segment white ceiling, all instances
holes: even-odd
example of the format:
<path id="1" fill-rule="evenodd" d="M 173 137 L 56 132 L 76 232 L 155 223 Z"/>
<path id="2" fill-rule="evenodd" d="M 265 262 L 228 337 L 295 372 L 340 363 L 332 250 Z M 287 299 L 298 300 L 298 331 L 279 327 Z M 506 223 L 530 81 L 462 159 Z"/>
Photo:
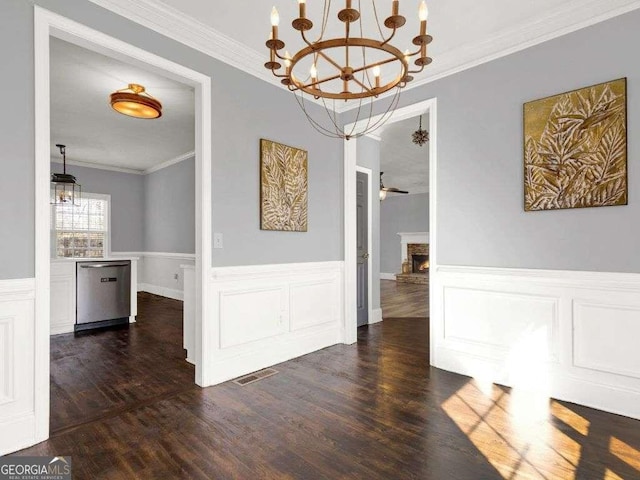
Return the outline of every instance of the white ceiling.
<path id="1" fill-rule="evenodd" d="M 61 157 L 55 143 L 67 144 L 67 160 L 143 171 L 194 150 L 195 136 L 194 92 L 192 88 L 161 76 L 52 37 L 51 42 L 51 159 L 57 162 Z M 109 94 L 116 90 L 124 88 L 130 83 L 144 84 L 150 94 L 160 100 L 163 106 L 163 116 L 154 120 L 145 120 L 128 117 L 113 111 L 109 104 Z"/>
<path id="2" fill-rule="evenodd" d="M 424 193 L 428 192 L 429 178 L 429 143 L 419 146 L 412 142 L 412 133 L 418 129 L 419 123 L 419 117 L 409 119 L 386 125 L 381 135 L 380 156 L 380 170 L 384 172 L 383 181 L 386 187 L 394 187 L 407 191 L 411 194 Z M 422 128 L 429 131 L 428 116 L 424 115 L 422 122 Z"/>
<path id="3" fill-rule="evenodd" d="M 435 37 L 428 54 L 434 58 L 434 63 L 415 79 L 413 84 L 447 74 L 536 43 L 638 7 L 636 0 L 527 0 L 427 0 L 429 7 L 429 32 Z M 298 16 L 298 2 L 294 0 L 273 0 L 269 2 L 250 0 L 215 2 L 199 0 L 136 0 L 145 7 L 139 11 L 122 0 L 91 0 L 144 23 L 142 12 L 152 16 L 154 25 L 168 25 L 169 19 L 177 17 L 201 36 L 206 36 L 206 28 L 219 36 L 210 35 L 209 43 L 216 43 L 215 56 L 264 78 L 269 73 L 262 65 L 269 55 L 264 43 L 270 32 L 270 12 L 273 5 L 278 8 L 280 15 L 280 38 L 287 44 L 287 48 L 292 54 L 303 45 L 298 32 L 291 28 L 291 21 Z M 391 43 L 402 50 L 413 47 L 411 40 L 418 32 L 417 10 L 420 0 L 400 0 L 400 13 L 407 17 L 407 24 L 400 29 Z M 315 40 L 320 30 L 324 0 L 307 0 L 307 17 L 315 22 L 309 37 Z M 337 11 L 345 6 L 345 1 L 337 0 L 332 3 L 332 9 L 325 37 L 344 36 L 344 25 L 336 17 Z M 365 36 L 379 37 L 370 1 L 362 1 L 362 17 Z M 376 0 L 380 22 L 390 14 L 391 0 Z M 200 44 L 194 35 L 180 33 L 179 37 L 195 46 Z"/>

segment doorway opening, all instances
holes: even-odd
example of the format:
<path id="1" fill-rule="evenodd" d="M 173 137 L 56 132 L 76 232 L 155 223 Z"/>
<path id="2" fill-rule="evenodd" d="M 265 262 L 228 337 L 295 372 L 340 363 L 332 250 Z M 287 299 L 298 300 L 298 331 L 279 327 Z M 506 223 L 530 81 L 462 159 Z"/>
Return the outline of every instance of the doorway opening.
<path id="1" fill-rule="evenodd" d="M 83 237 L 81 232 L 62 233 L 62 239 L 51 223 L 50 180 L 52 154 L 51 145 L 59 140 L 52 137 L 52 112 L 51 108 L 53 76 L 52 52 L 61 47 L 73 50 L 75 54 L 97 54 L 113 62 L 146 72 L 168 81 L 187 86 L 191 93 L 194 125 L 192 157 L 194 162 L 193 188 L 195 195 L 193 212 L 195 225 L 193 262 L 196 308 L 194 324 L 195 342 L 190 356 L 196 368 L 192 373 L 192 384 L 206 386 L 210 375 L 204 358 L 210 331 L 207 296 L 204 292 L 207 285 L 207 274 L 211 266 L 211 125 L 210 78 L 204 75 L 43 9 L 35 6 L 35 28 L 36 184 L 36 266 L 35 341 L 36 349 L 34 386 L 35 396 L 35 442 L 49 438 L 51 393 L 50 386 L 50 335 L 52 331 L 51 285 L 52 277 L 52 256 L 88 257 L 101 258 L 115 252 L 116 239 L 110 238 L 113 225 L 108 215 L 100 217 L 97 213 L 115 210 L 114 194 L 98 196 L 87 195 L 86 200 L 93 204 L 85 206 L 89 212 L 86 220 L 102 227 L 100 239 L 91 232 Z M 70 151 L 73 143 L 82 144 L 82 138 L 70 134 L 67 141 Z M 140 252 L 120 252 L 120 258 L 127 257 L 133 263 Z M 131 270 L 131 286 L 136 290 L 136 270 Z M 83 172 L 88 180 L 91 165 L 82 165 Z M 69 285 L 67 295 L 76 294 L 77 289 Z M 141 165 L 135 165 L 130 169 L 125 166 L 120 173 L 135 169 Z M 77 104 L 75 114 L 81 114 L 82 104 Z M 145 171 L 152 172 L 158 165 L 150 165 Z M 118 76 L 114 70 L 108 69 L 107 75 Z M 130 313 L 133 318 L 137 312 L 133 305 Z M 91 156 L 91 148 L 85 151 L 85 157 Z M 121 277 L 105 276 L 110 281 Z M 155 120 L 129 119 L 142 122 Z M 98 182 L 89 190 L 99 188 Z M 104 104 L 110 109 L 107 99 Z"/>
<path id="2" fill-rule="evenodd" d="M 428 119 L 430 142 L 422 148 L 428 149 L 428 187 L 424 193 L 424 200 L 428 202 L 428 230 L 424 232 L 394 232 L 420 234 L 420 238 L 409 236 L 401 242 L 402 252 L 398 249 L 397 256 L 396 271 L 401 274 L 402 263 L 407 260 L 411 276 L 427 277 L 423 267 L 428 263 L 428 288 L 429 292 L 428 311 L 433 314 L 434 299 L 433 295 L 437 274 L 436 220 L 435 209 L 437 161 L 437 102 L 436 98 L 397 109 L 384 126 L 385 130 L 394 128 L 395 124 L 406 121 L 417 122 L 419 116 L 424 115 L 423 120 Z M 359 272 L 358 267 L 358 229 L 357 182 L 359 142 L 371 142 L 370 138 L 345 140 L 344 188 L 345 192 L 345 281 L 344 294 L 345 300 L 344 343 L 350 344 L 357 342 L 358 312 L 359 300 L 361 293 L 358 287 Z M 423 256 L 415 258 L 419 272 L 413 272 L 413 262 L 409 260 L 408 245 L 417 244 L 418 249 L 412 253 Z M 377 266 L 377 271 L 373 271 L 371 276 L 375 282 L 387 273 Z M 374 140 L 381 141 L 380 132 L 376 132 L 375 136 L 370 135 Z M 369 307 L 369 314 L 377 309 L 374 305 Z M 368 291 L 371 299 L 372 285 L 370 281 Z M 416 260 L 427 256 L 426 260 L 420 262 Z M 429 348 L 431 359 L 433 358 L 433 349 Z M 402 185 L 389 185 L 400 189 Z M 411 146 L 411 137 L 406 140 Z M 427 241 L 422 240 L 422 236 L 427 236 Z M 429 340 L 433 345 L 433 334 Z M 367 263 L 371 269 L 371 260 Z"/>

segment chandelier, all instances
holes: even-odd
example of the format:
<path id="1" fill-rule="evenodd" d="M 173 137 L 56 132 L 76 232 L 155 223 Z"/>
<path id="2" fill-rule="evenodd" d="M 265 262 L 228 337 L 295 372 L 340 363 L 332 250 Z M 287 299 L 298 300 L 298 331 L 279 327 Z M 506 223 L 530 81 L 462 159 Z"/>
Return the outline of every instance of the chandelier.
<path id="1" fill-rule="evenodd" d="M 376 39 L 364 34 L 362 16 L 362 0 L 358 0 L 356 9 L 353 0 L 345 0 L 345 7 L 337 12 L 337 17 L 344 25 L 344 37 L 325 38 L 331 10 L 331 0 L 325 0 L 319 35 L 314 41 L 307 36 L 315 24 L 306 16 L 306 0 L 299 0 L 299 16 L 292 21 L 292 27 L 300 33 L 304 46 L 292 56 L 287 50 L 282 54 L 285 44 L 279 37 L 278 29 L 280 18 L 277 10 L 274 6 L 271 15 L 271 35 L 266 44 L 270 54 L 269 61 L 264 64 L 290 91 L 294 92 L 300 106 L 314 128 L 329 137 L 351 139 L 370 133 L 385 123 L 397 107 L 401 90 L 433 60 L 427 56 L 427 46 L 433 39 L 427 32 L 428 9 L 424 0 L 419 4 L 418 15 L 420 23 L 419 34 L 413 38 L 414 51 L 407 50 L 403 51 L 391 43 L 399 29 L 405 25 L 407 19 L 399 13 L 399 0 L 391 0 L 391 15 L 384 20 L 385 33 L 379 21 L 375 0 L 371 0 L 372 20 L 377 29 Z M 336 102 L 355 102 L 357 115 L 352 127 L 348 132 L 339 124 L 336 112 Z M 311 110 L 305 102 L 305 94 L 323 102 L 327 117 L 322 121 L 311 116 Z M 386 92 L 392 92 L 384 113 L 376 119 L 372 118 L 374 100 Z"/>

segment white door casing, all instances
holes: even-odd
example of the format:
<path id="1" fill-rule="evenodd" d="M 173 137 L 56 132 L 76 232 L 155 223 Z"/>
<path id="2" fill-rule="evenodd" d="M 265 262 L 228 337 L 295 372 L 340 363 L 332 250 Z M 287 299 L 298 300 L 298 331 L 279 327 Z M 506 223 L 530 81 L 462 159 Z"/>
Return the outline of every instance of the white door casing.
<path id="1" fill-rule="evenodd" d="M 30 444 L 46 440 L 49 435 L 49 382 L 50 278 L 49 191 L 50 156 L 50 121 L 49 38 L 53 36 L 108 56 L 127 62 L 132 62 L 193 87 L 195 91 L 196 136 L 195 140 L 196 172 L 196 336 L 198 340 L 195 345 L 196 383 L 204 387 L 212 376 L 207 367 L 211 365 L 209 344 L 211 325 L 205 319 L 210 319 L 208 295 L 203 294 L 208 284 L 208 277 L 212 263 L 211 240 L 211 81 L 210 77 L 126 43 L 100 32 L 39 7 L 35 5 L 34 10 L 35 111 L 35 221 L 36 225 L 35 280 L 35 311 L 34 334 L 29 338 L 15 338 L 18 343 L 33 341 L 35 346 L 33 357 L 35 367 L 33 381 L 35 396 L 34 406 L 35 428 Z M 16 444 L 15 449 L 28 446 Z"/>

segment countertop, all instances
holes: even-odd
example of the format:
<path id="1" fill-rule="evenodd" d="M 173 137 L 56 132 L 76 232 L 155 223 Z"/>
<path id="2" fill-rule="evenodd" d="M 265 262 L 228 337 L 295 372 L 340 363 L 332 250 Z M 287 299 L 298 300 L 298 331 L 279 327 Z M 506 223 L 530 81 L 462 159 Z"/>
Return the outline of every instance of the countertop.
<path id="1" fill-rule="evenodd" d="M 139 257 L 129 256 L 116 256 L 118 257 L 110 256 L 112 257 L 98 258 L 75 258 L 70 257 L 52 258 L 50 263 L 69 263 L 90 261 L 103 262 L 108 261 L 112 261 L 133 260 L 131 261 L 139 260 Z"/>

